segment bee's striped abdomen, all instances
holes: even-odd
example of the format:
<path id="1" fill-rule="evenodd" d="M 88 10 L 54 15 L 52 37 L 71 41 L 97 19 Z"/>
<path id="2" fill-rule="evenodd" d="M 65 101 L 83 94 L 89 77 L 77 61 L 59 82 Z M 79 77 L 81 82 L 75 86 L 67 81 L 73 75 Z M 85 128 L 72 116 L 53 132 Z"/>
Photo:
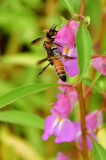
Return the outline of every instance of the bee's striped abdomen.
<path id="1" fill-rule="evenodd" d="M 61 60 L 57 59 L 59 60 L 54 60 L 54 65 L 57 73 L 60 79 L 65 82 L 66 80 L 66 76 L 64 68 Z"/>

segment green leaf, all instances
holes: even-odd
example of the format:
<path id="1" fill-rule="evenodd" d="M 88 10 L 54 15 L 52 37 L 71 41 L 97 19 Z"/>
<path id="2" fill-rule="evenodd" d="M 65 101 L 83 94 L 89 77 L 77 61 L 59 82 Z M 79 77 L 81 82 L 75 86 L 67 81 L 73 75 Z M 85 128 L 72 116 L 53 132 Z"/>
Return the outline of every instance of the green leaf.
<path id="1" fill-rule="evenodd" d="M 106 151 L 100 144 L 95 141 L 93 143 L 93 154 L 94 160 L 106 160 Z"/>
<path id="2" fill-rule="evenodd" d="M 67 10 L 68 9 L 71 14 L 72 16 L 74 12 L 74 8 L 73 5 L 72 0 L 64 0 L 64 2 L 66 6 Z"/>
<path id="3" fill-rule="evenodd" d="M 28 126 L 32 126 L 40 129 L 44 129 L 44 120 L 38 116 L 33 114 L 19 111 L 12 110 L 10 111 L 4 111 L 0 112 L 0 121 L 5 122 L 7 122 L 21 125 Z"/>
<path id="4" fill-rule="evenodd" d="M 79 73 L 79 81 L 81 81 L 81 80 L 84 76 L 87 71 L 91 58 L 91 52 L 92 44 L 90 35 L 88 30 L 84 22 L 80 22 L 78 30 L 76 37 L 76 46 L 78 55 L 78 59 Z"/>
<path id="5" fill-rule="evenodd" d="M 32 94 L 37 93 L 49 88 L 54 86 L 58 86 L 58 84 L 30 84 L 32 85 L 28 85 L 20 87 L 19 87 L 7 93 L 0 97 L 0 108 L 1 108 L 14 102 L 24 97 Z"/>

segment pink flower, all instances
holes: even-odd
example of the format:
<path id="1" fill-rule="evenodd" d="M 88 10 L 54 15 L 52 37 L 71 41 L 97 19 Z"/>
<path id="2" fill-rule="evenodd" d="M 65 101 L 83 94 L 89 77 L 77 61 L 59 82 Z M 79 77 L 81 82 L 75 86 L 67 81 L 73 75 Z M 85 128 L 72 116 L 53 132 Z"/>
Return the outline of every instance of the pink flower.
<path id="1" fill-rule="evenodd" d="M 45 121 L 45 131 L 42 137 L 44 139 L 42 140 L 47 140 L 50 135 L 54 134 L 56 136 L 55 141 L 57 143 L 65 142 L 69 142 L 73 140 L 74 140 L 75 136 L 75 128 L 73 124 L 69 119 L 68 121 L 68 116 L 73 108 L 75 103 L 78 99 L 77 93 L 75 89 L 69 90 L 72 88 L 70 87 L 65 87 L 63 86 L 59 88 L 63 91 L 65 92 L 57 95 L 58 99 L 58 101 L 54 103 L 54 107 L 51 110 L 52 115 L 48 116 Z M 69 84 L 66 82 L 58 81 L 63 84 Z"/>
<path id="2" fill-rule="evenodd" d="M 61 152 L 59 153 L 58 154 L 58 155 L 56 159 L 57 160 L 68 160 L 70 159 Z"/>
<path id="3" fill-rule="evenodd" d="M 67 118 L 69 114 L 73 108 L 75 106 L 71 106 L 70 100 L 67 94 L 66 96 L 64 93 L 59 93 L 61 94 L 57 94 L 58 100 L 58 101 L 54 103 L 53 102 L 54 106 L 51 110 L 52 114 L 57 114 L 61 116 L 61 115 L 65 118 Z"/>
<path id="4" fill-rule="evenodd" d="M 63 64 L 68 75 L 72 77 L 78 74 L 79 70 L 78 69 L 78 65 L 77 52 L 75 46 L 75 39 L 79 24 L 75 21 L 70 21 L 72 22 L 67 23 L 65 26 L 60 29 L 55 37 L 55 43 L 56 43 L 62 46 L 63 47 L 58 47 L 58 49 L 62 54 L 62 55 L 70 57 L 74 57 L 77 59 L 73 59 L 69 60 L 64 58 L 62 58 Z"/>
<path id="5" fill-rule="evenodd" d="M 76 101 L 78 101 L 78 97 L 76 92 L 77 91 L 73 90 L 68 93 L 70 94 L 66 94 L 62 93 L 58 94 L 57 93 L 58 101 L 54 103 L 53 102 L 54 106 L 51 110 L 52 114 L 57 114 L 61 116 L 61 115 L 66 118 L 67 118 L 70 113 L 72 110 L 74 106 Z"/>
<path id="6" fill-rule="evenodd" d="M 45 123 L 45 131 L 42 137 L 43 140 L 47 140 L 48 139 L 50 135 L 54 134 L 56 136 L 55 141 L 57 143 L 66 142 L 70 142 L 74 140 L 75 136 L 75 128 L 73 124 L 70 120 L 66 119 L 61 118 L 63 117 L 58 117 L 60 116 L 53 114 L 55 115 L 51 115 L 46 118 Z"/>
<path id="7" fill-rule="evenodd" d="M 92 112 L 86 116 L 86 125 L 87 129 L 94 130 L 96 128 L 97 128 L 102 124 L 103 120 L 102 112 L 98 110 L 94 110 L 96 111 Z"/>
<path id="8" fill-rule="evenodd" d="M 78 96 L 76 90 L 71 87 L 61 86 L 63 87 L 59 87 L 59 89 L 63 91 L 64 93 L 57 94 L 58 101 L 54 103 L 53 102 L 54 106 L 51 110 L 52 114 L 58 114 L 58 115 L 63 117 L 66 118 L 67 118 L 70 113 L 72 110 L 74 106 L 76 101 L 78 101 Z M 68 84 L 67 82 L 62 82 L 60 79 L 59 83 L 61 84 L 65 84 L 69 85 Z"/>
<path id="9" fill-rule="evenodd" d="M 69 85 L 68 82 L 64 82 L 61 80 L 58 81 L 59 84 L 63 84 L 64 85 L 59 87 L 59 88 L 62 92 L 66 92 L 67 91 L 68 92 L 71 88 L 72 87 L 67 85 Z M 66 85 L 68 86 L 63 86 Z"/>
<path id="10" fill-rule="evenodd" d="M 65 45 L 69 46 L 70 48 L 70 46 L 73 47 L 74 47 L 76 34 L 78 29 L 79 24 L 75 21 L 70 21 L 72 22 L 68 23 L 60 29 L 55 37 L 55 42 L 59 44 L 64 46 Z"/>
<path id="11" fill-rule="evenodd" d="M 97 140 L 96 136 L 94 132 L 94 129 L 98 128 L 101 124 L 103 121 L 102 112 L 100 111 L 96 111 L 98 110 L 95 111 L 91 113 L 86 116 L 86 127 L 88 130 L 90 135 L 96 140 Z M 76 129 L 77 134 L 76 132 L 76 138 L 74 139 L 77 139 L 79 141 L 81 149 L 82 147 L 82 136 L 81 129 L 81 125 L 80 121 L 76 122 L 73 122 Z M 90 151 L 92 148 L 92 142 L 91 138 L 87 135 L 87 146 Z"/>
<path id="12" fill-rule="evenodd" d="M 106 76 L 106 55 L 105 57 L 101 57 L 93 59 L 92 64 L 95 69 L 96 69 L 102 74 Z"/>

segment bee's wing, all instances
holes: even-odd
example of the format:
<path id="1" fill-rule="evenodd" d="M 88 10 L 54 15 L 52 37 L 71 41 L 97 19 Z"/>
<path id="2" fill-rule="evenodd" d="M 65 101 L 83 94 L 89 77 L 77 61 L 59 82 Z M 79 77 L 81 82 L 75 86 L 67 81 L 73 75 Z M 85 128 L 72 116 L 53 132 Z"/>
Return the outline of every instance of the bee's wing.
<path id="1" fill-rule="evenodd" d="M 38 45 L 42 43 L 42 41 L 47 37 L 45 36 L 38 38 L 32 41 L 31 44 L 32 45 Z"/>

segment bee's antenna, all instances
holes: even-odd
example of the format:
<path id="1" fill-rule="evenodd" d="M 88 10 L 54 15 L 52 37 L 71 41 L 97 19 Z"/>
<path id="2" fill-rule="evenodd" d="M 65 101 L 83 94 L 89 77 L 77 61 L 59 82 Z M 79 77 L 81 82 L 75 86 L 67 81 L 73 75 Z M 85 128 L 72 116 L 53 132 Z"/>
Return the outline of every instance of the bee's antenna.
<path id="1" fill-rule="evenodd" d="M 57 29 L 55 28 L 61 24 L 57 24 L 59 25 L 55 25 L 54 28 L 55 29 Z"/>
<path id="2" fill-rule="evenodd" d="M 53 24 L 52 28 L 54 28 L 55 24 Z"/>
<path id="3" fill-rule="evenodd" d="M 54 29 L 56 29 L 57 25 L 56 26 L 55 24 Z"/>

